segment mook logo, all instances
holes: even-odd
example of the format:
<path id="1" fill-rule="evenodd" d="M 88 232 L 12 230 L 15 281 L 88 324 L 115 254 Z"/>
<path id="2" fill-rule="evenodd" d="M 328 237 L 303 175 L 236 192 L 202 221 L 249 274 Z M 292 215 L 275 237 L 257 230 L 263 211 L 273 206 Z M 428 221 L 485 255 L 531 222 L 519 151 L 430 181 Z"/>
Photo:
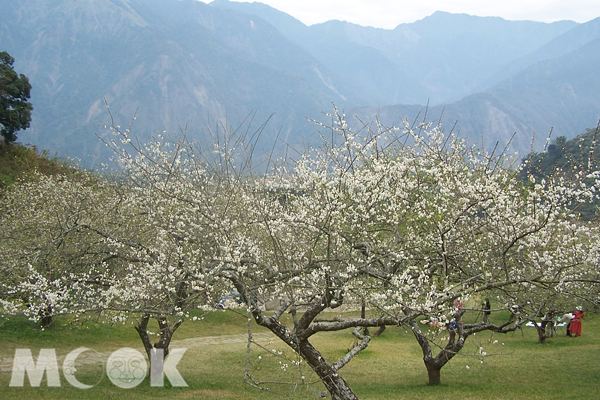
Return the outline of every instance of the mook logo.
<path id="1" fill-rule="evenodd" d="M 10 387 L 24 387 L 25 377 L 27 374 L 31 387 L 39 387 L 45 373 L 48 387 L 60 387 L 61 385 L 58 362 L 55 349 L 41 349 L 36 362 L 30 349 L 16 349 L 13 363 Z M 125 389 L 133 388 L 139 385 L 146 377 L 148 370 L 146 359 L 139 351 L 131 348 L 122 348 L 111 353 L 106 362 L 105 372 L 110 381 L 116 386 Z M 171 350 L 165 359 L 163 349 L 155 349 L 151 355 L 150 366 L 150 387 L 163 387 L 165 375 L 173 387 L 187 387 L 187 384 L 177 369 L 177 365 L 188 348 L 177 348 Z M 81 347 L 69 353 L 65 358 L 62 365 L 63 374 L 65 379 L 70 385 L 82 389 L 89 389 L 96 386 L 80 382 L 75 375 L 76 371 L 76 360 L 82 353 L 93 350 L 85 347 Z M 102 374 L 96 384 L 102 380 Z"/>

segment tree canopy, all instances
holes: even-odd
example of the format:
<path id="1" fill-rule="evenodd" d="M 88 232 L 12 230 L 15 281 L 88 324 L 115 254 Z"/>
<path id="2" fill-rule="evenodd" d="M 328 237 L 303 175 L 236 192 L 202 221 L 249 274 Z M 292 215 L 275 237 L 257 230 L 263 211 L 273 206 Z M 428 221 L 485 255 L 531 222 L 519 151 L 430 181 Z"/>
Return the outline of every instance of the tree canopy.
<path id="1" fill-rule="evenodd" d="M 9 144 L 17 140 L 16 132 L 29 127 L 31 119 L 32 104 L 29 102 L 31 86 L 26 75 L 16 73 L 13 68 L 14 58 L 9 55 L 6 51 L 1 51 L 0 57 L 0 132 L 6 144 Z"/>
<path id="2" fill-rule="evenodd" d="M 181 135 L 161 134 L 145 145 L 112 124 L 112 138 L 104 141 L 116 154 L 121 170 L 113 181 L 91 176 L 44 177 L 11 187 L 0 204 L 0 271 L 8 278 L 0 284 L 0 307 L 10 314 L 23 313 L 34 319 L 67 313 L 77 316 L 96 310 L 121 320 L 134 315 L 140 318 L 136 327 L 150 359 L 153 351 L 167 350 L 173 333 L 193 308 L 210 308 L 218 298 L 237 295 L 247 312 L 250 345 L 252 322 L 268 329 L 291 350 L 290 365 L 297 366 L 301 382 L 305 382 L 306 372 L 313 373 L 335 400 L 358 399 L 340 370 L 370 344 L 368 328 L 403 325 L 411 329 L 422 351 L 431 384 L 441 383 L 440 370 L 459 353 L 470 336 L 483 331 L 506 333 L 533 319 L 552 319 L 574 299 L 587 307 L 598 305 L 600 247 L 597 224 L 577 218 L 577 209 L 598 199 L 600 172 L 580 168 L 568 173 L 519 181 L 520 170 L 514 170 L 506 157 L 489 155 L 432 125 L 403 123 L 403 128 L 365 126 L 363 132 L 353 132 L 337 109 L 319 147 L 310 147 L 293 161 L 273 159 L 266 173 L 257 173 L 250 165 L 254 146 L 246 144 L 244 134 L 229 133 L 206 147 Z M 465 311 L 483 312 L 476 304 L 489 297 L 499 310 L 511 311 L 509 320 L 498 325 L 462 319 Z M 325 354 L 316 337 L 349 328 L 357 339 L 351 348 L 334 355 Z M 272 382 L 256 378 L 258 371 L 248 360 L 245 378 L 250 385 L 266 390 Z M 161 334 L 158 344 L 151 345 L 146 327 L 150 318 L 158 319 Z M 447 331 L 444 339 L 429 336 L 436 329 Z M 436 322 L 420 329 L 424 321 Z"/>

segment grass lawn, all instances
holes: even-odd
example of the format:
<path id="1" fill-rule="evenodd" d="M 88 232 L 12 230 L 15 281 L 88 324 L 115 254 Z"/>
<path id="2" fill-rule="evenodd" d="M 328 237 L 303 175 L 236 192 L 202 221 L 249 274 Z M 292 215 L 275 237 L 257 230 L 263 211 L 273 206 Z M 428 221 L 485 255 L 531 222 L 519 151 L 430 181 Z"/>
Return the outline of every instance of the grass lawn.
<path id="1" fill-rule="evenodd" d="M 564 329 L 545 345 L 538 344 L 534 327 L 506 335 L 482 333 L 470 338 L 465 354 L 474 354 L 481 345 L 489 355 L 482 364 L 476 357 L 456 356 L 442 371 L 442 386 L 427 387 L 427 375 L 416 340 L 403 328 L 388 328 L 381 337 L 373 339 L 368 348 L 340 371 L 361 399 L 586 399 L 597 399 L 600 386 L 600 317 L 589 313 L 584 320 L 583 335 L 577 338 L 566 337 Z M 246 342 L 190 346 L 177 367 L 189 388 L 152 388 L 147 381 L 132 389 L 123 389 L 113 385 L 103 372 L 100 364 L 79 367 L 77 376 L 82 382 L 95 383 L 93 388 L 86 390 L 74 388 L 61 376 L 61 388 L 48 388 L 44 378 L 41 387 L 30 387 L 26 377 L 25 387 L 9 387 L 11 372 L 0 372 L 0 399 L 7 399 L 168 399 L 258 399 L 279 398 L 274 394 L 256 389 L 243 382 L 246 361 Z M 100 352 L 109 352 L 124 347 L 143 348 L 132 325 L 100 325 L 88 322 L 82 326 L 74 326 L 66 319 L 58 319 L 52 327 L 44 331 L 24 319 L 16 318 L 9 320 L 0 320 L 0 357 L 13 357 L 16 348 L 29 348 L 36 357 L 41 348 L 55 348 L 58 355 L 65 355 L 81 345 Z M 289 349 L 275 341 L 258 342 L 266 348 L 252 346 L 250 354 L 256 380 L 280 382 L 268 384 L 275 392 L 313 400 L 324 388 L 302 364 L 298 367 L 293 365 L 294 358 Z M 174 340 L 197 337 L 242 334 L 247 331 L 247 318 L 230 312 L 216 312 L 208 313 L 202 321 L 186 321 L 175 334 Z M 316 335 L 312 343 L 329 359 L 340 358 L 355 339 L 348 331 Z M 267 332 L 254 325 L 253 332 Z"/>

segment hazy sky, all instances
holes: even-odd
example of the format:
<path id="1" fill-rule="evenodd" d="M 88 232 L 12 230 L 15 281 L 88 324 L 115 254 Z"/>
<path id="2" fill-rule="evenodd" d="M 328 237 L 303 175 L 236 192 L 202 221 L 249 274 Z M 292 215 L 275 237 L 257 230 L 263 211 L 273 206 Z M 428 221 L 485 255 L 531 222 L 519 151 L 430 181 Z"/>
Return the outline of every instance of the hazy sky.
<path id="1" fill-rule="evenodd" d="M 449 1 L 435 0 L 263 0 L 259 2 L 267 4 L 296 18 L 309 25 L 333 19 L 343 20 L 365 26 L 372 26 L 391 29 L 401 23 L 413 22 L 431 14 L 436 10 L 482 16 L 497 16 L 511 20 L 529 20 L 547 22 L 567 19 L 579 22 L 585 22 L 600 16 L 600 0 L 453 0 Z M 208 3 L 213 0 L 203 0 Z"/>

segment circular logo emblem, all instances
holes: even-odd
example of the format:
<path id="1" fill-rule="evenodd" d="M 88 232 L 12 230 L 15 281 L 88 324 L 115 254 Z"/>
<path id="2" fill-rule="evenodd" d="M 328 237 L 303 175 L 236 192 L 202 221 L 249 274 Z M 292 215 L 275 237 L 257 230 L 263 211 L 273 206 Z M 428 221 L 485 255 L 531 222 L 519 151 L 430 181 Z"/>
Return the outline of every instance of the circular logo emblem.
<path id="1" fill-rule="evenodd" d="M 146 376 L 147 370 L 147 364 L 144 356 L 137 350 L 129 348 L 122 348 L 112 353 L 108 359 L 106 367 L 107 375 L 113 384 L 119 387 L 127 389 L 135 387 L 141 383 Z"/>

